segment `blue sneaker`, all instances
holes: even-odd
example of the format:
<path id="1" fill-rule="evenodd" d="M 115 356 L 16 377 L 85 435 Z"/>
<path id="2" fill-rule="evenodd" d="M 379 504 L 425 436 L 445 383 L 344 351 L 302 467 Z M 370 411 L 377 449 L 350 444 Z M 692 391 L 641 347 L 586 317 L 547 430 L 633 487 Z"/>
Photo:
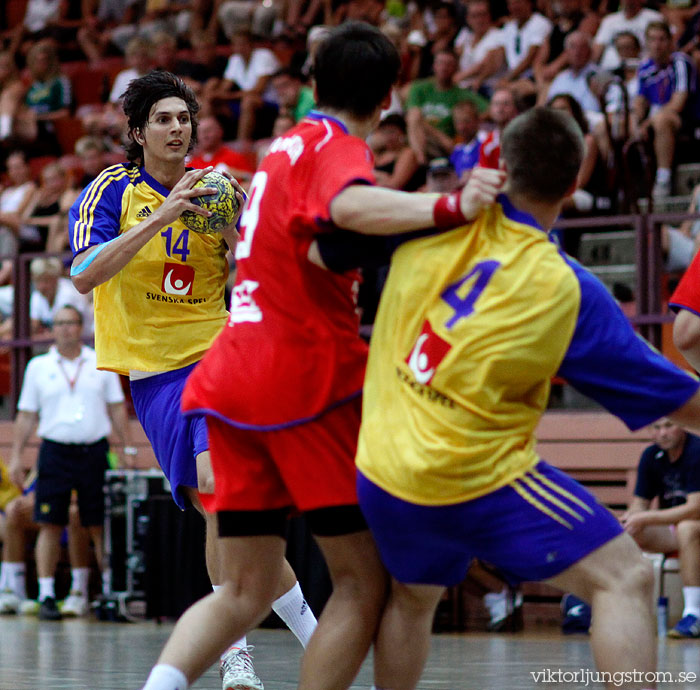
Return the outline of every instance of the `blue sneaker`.
<path id="1" fill-rule="evenodd" d="M 563 614 L 562 627 L 563 634 L 587 633 L 591 624 L 591 610 L 590 606 L 580 599 L 571 594 L 566 594 L 562 599 L 561 605 Z"/>
<path id="2" fill-rule="evenodd" d="M 700 620 L 696 615 L 688 614 L 681 619 L 676 625 L 675 627 L 668 631 L 668 637 L 680 639 L 681 638 L 700 638 Z"/>

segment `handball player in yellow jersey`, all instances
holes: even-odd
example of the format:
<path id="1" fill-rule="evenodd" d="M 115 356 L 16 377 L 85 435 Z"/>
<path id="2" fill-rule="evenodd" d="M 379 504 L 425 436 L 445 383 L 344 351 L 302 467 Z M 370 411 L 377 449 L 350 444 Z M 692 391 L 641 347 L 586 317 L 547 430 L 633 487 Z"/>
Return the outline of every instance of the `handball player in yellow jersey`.
<path id="1" fill-rule="evenodd" d="M 203 511 L 200 495 L 214 492 L 207 431 L 203 417 L 184 418 L 180 411 L 181 392 L 188 374 L 204 355 L 228 318 L 223 294 L 228 273 L 227 248 L 234 249 L 238 238 L 235 222 L 220 233 L 198 233 L 188 230 L 179 219 L 185 209 L 203 215 L 208 213 L 193 202 L 193 197 L 217 191 L 206 187 L 192 189 L 193 184 L 212 168 L 186 170 L 185 157 L 196 141 L 198 105 L 194 93 L 176 76 L 159 69 L 131 82 L 122 100 L 128 123 L 127 163 L 106 168 L 82 193 L 70 211 L 70 237 L 74 258 L 71 273 L 74 284 L 82 294 L 94 289 L 96 347 L 98 367 L 129 376 L 135 409 L 171 486 L 174 499 L 182 509 L 188 501 L 204 515 L 207 523 L 207 567 L 215 589 L 222 580 L 216 556 L 217 515 Z M 290 565 L 286 562 L 273 608 L 305 645 L 315 628 L 315 618 L 305 601 Z M 264 687 L 253 671 L 244 637 L 236 642 L 222 660 L 223 686 L 259 690 Z M 243 193 L 239 185 L 233 180 L 242 207 Z"/>

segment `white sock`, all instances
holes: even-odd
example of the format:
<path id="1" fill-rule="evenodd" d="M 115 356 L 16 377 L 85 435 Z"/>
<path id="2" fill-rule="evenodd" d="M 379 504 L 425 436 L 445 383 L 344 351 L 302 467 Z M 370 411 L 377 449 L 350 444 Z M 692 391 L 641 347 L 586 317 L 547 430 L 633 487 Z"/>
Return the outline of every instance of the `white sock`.
<path id="1" fill-rule="evenodd" d="M 700 618 L 700 586 L 684 586 L 683 589 L 684 605 L 683 618 L 687 615 L 693 615 Z"/>
<path id="2" fill-rule="evenodd" d="M 317 621 L 313 612 L 304 599 L 302 591 L 297 581 L 290 590 L 272 603 L 272 609 L 285 623 L 298 639 L 305 649 L 317 625 Z"/>
<path id="3" fill-rule="evenodd" d="M 55 598 L 54 581 L 54 577 L 46 577 L 44 578 L 38 578 L 39 590 L 39 594 L 38 599 L 40 602 L 43 601 L 48 597 Z"/>
<path id="4" fill-rule="evenodd" d="M 11 134 L 12 120 L 12 116 L 9 114 L 0 114 L 0 139 L 6 138 Z"/>
<path id="5" fill-rule="evenodd" d="M 185 675 L 178 668 L 165 664 L 157 664 L 152 670 L 142 690 L 187 690 L 189 686 Z"/>
<path id="6" fill-rule="evenodd" d="M 0 577 L 4 578 L 4 583 L 1 589 L 10 589 L 19 599 L 26 599 L 25 562 L 3 562 L 0 567 L 2 574 Z"/>
<path id="7" fill-rule="evenodd" d="M 82 568 L 73 568 L 71 571 L 72 579 L 70 592 L 78 594 L 84 598 L 88 598 L 88 590 L 90 569 L 81 567 Z"/>
<path id="8" fill-rule="evenodd" d="M 245 635 L 233 644 L 229 646 L 225 652 L 221 656 L 222 661 L 227 654 L 228 654 L 231 649 L 241 649 L 247 646 L 247 639 Z M 218 591 L 222 586 L 220 585 L 211 585 L 214 592 Z"/>
<path id="9" fill-rule="evenodd" d="M 657 168 L 656 175 L 656 181 L 663 184 L 670 182 L 671 176 L 671 170 L 667 168 Z"/>

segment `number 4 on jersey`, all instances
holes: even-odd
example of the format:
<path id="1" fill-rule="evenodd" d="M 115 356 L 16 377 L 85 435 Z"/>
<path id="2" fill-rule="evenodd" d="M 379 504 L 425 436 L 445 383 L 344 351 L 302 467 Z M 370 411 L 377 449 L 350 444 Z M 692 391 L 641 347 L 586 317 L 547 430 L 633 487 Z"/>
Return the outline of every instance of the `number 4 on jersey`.
<path id="1" fill-rule="evenodd" d="M 499 261 L 493 260 L 486 260 L 475 265 L 473 269 L 465 276 L 451 285 L 442 293 L 441 297 L 455 312 L 451 318 L 444 324 L 446 328 L 451 329 L 461 319 L 470 316 L 473 312 L 476 301 L 488 284 L 497 268 L 501 265 Z M 460 297 L 459 292 L 463 285 L 474 277 L 474 283 L 465 297 Z"/>

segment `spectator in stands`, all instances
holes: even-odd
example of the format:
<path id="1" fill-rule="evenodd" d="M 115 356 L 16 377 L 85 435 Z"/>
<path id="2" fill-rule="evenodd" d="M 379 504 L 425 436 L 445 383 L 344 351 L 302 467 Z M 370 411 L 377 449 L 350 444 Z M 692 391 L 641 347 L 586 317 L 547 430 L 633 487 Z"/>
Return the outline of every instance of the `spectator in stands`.
<path id="1" fill-rule="evenodd" d="M 460 182 L 453 166 L 447 158 L 442 157 L 431 160 L 427 167 L 426 184 L 425 191 L 435 193 L 451 193 L 458 189 Z"/>
<path id="2" fill-rule="evenodd" d="M 302 120 L 314 106 L 314 97 L 312 88 L 303 84 L 302 75 L 290 68 L 284 68 L 275 73 L 272 79 L 272 87 L 275 93 L 278 106 L 280 111 L 286 111 L 292 114 L 295 122 Z"/>
<path id="3" fill-rule="evenodd" d="M 641 45 L 644 41 L 646 26 L 653 21 L 663 21 L 663 17 L 659 12 L 644 7 L 644 0 L 621 0 L 621 10 L 608 15 L 603 18 L 594 40 L 593 53 L 593 60 L 600 63 L 601 67 L 611 70 L 616 69 L 620 63 L 620 58 L 615 47 L 615 38 L 620 32 L 627 31 L 634 33 Z"/>
<path id="4" fill-rule="evenodd" d="M 19 252 L 63 251 L 67 240 L 67 212 L 80 191 L 72 187 L 72 182 L 59 161 L 46 164 L 41 172 L 41 184 L 34 192 L 22 216 L 22 222 L 19 232 Z"/>
<path id="5" fill-rule="evenodd" d="M 8 183 L 0 192 L 0 255 L 15 255 L 18 245 L 17 240 L 24 215 L 33 199 L 36 186 L 31 176 L 31 171 L 24 152 L 20 150 L 10 152 L 7 157 L 5 165 Z M 0 285 L 6 284 L 11 278 L 12 267 L 10 260 L 2 262 L 0 270 Z"/>
<path id="6" fill-rule="evenodd" d="M 597 66 L 591 60 L 591 36 L 581 31 L 574 31 L 565 38 L 565 54 L 568 67 L 560 72 L 551 83 L 547 93 L 540 93 L 540 100 L 549 100 L 560 94 L 569 94 L 575 98 L 585 112 L 598 113 L 602 110 L 599 99 L 590 88 L 590 77 L 597 72 Z"/>
<path id="7" fill-rule="evenodd" d="M 190 43 L 193 49 L 192 58 L 179 61 L 177 65 L 178 74 L 195 92 L 199 97 L 209 79 L 219 79 L 223 77 L 228 60 L 225 56 L 217 54 L 215 39 L 209 34 L 202 31 L 190 35 Z"/>
<path id="8" fill-rule="evenodd" d="M 410 73 L 413 78 L 424 79 L 429 77 L 434 73 L 433 65 L 435 56 L 443 50 L 454 51 L 457 36 L 460 30 L 456 3 L 440 0 L 433 9 L 433 29 L 426 38 L 424 45 L 416 47 L 412 54 L 413 65 L 411 68 Z"/>
<path id="9" fill-rule="evenodd" d="M 441 145 L 439 137 L 435 137 L 435 129 L 451 138 L 455 135 L 451 113 L 457 103 L 465 100 L 474 102 L 481 111 L 485 110 L 487 101 L 473 91 L 454 86 L 453 79 L 457 69 L 457 57 L 453 51 L 445 49 L 436 54 L 434 64 L 434 77 L 412 82 L 406 104 L 406 114 L 409 142 L 415 153 L 419 163 L 424 164 L 433 157 L 445 156 L 451 154 L 451 147 L 447 150 Z"/>
<path id="10" fill-rule="evenodd" d="M 671 171 L 675 149 L 676 137 L 683 126 L 695 126 L 698 117 L 697 76 L 693 63 L 685 53 L 674 52 L 672 35 L 669 26 L 663 22 L 650 22 L 646 29 L 646 47 L 649 58 L 640 65 L 638 75 L 638 93 L 633 105 L 632 125 L 635 136 L 645 141 L 653 130 L 653 146 L 657 162 L 656 176 L 652 196 L 668 196 L 671 192 Z"/>
<path id="11" fill-rule="evenodd" d="M 16 121 L 16 130 L 19 137 L 26 142 L 34 144 L 41 155 L 58 155 L 62 153 L 56 137 L 52 122 L 69 115 L 72 101 L 70 80 L 61 72 L 55 43 L 50 38 L 35 43 L 27 54 L 27 64 L 32 80 L 24 98 L 24 106 Z"/>
<path id="12" fill-rule="evenodd" d="M 89 184 L 106 166 L 106 149 L 102 140 L 96 137 L 88 135 L 80 138 L 76 143 L 74 151 L 80 162 L 80 168 L 83 174 L 75 187 L 81 190 Z"/>
<path id="13" fill-rule="evenodd" d="M 69 278 L 63 277 L 62 263 L 57 257 L 33 259 L 30 264 L 30 273 L 34 288 L 30 298 L 30 317 L 32 324 L 32 333 L 37 334 L 44 330 L 52 329 L 53 323 L 61 309 L 67 305 L 80 314 L 82 324 L 88 329 L 92 323 L 92 319 L 87 319 L 89 306 L 87 299 L 74 288 Z M 85 336 L 90 336 L 92 332 L 84 332 Z"/>
<path id="14" fill-rule="evenodd" d="M 478 164 L 480 147 L 483 137 L 479 134 L 480 120 L 478 110 L 473 103 L 465 101 L 456 105 L 453 111 L 453 121 L 456 135 L 455 139 L 457 143 L 449 157 L 450 162 L 453 166 L 460 181 L 460 185 L 466 184 L 473 168 Z"/>
<path id="15" fill-rule="evenodd" d="M 265 2 L 261 0 L 215 0 L 213 15 L 217 18 L 223 32 L 228 39 L 232 40 L 235 34 L 241 31 L 250 32 L 258 36 L 268 38 L 272 36 L 275 22 L 280 14 L 281 4 L 276 2 Z"/>
<path id="16" fill-rule="evenodd" d="M 13 479 L 20 487 L 26 477 L 21 454 L 38 424 L 37 434 L 42 440 L 38 458 L 34 520 L 40 524 L 36 547 L 37 572 L 39 584 L 39 619 L 57 620 L 62 617 L 56 603 L 54 577 L 58 560 L 61 534 L 67 524 L 72 489 L 77 491 L 81 524 L 89 530 L 99 562 L 101 557 L 104 504 L 103 487 L 109 447 L 106 439 L 113 428 L 120 442 L 119 448 L 130 447 L 124 397 L 118 376 L 111 372 L 97 371 L 94 351 L 82 345 L 82 314 L 73 307 L 65 306 L 57 310 L 52 332 L 56 343 L 47 354 L 32 358 L 26 369 L 15 422 L 10 471 Z"/>
<path id="17" fill-rule="evenodd" d="M 96 13 L 87 17 L 83 26 L 78 30 L 77 39 L 83 52 L 92 63 L 100 63 L 103 57 L 113 52 L 120 54 L 125 53 L 128 43 L 137 35 L 137 23 L 143 12 L 145 0 L 98 0 Z"/>
<path id="18" fill-rule="evenodd" d="M 14 615 L 20 613 L 27 615 L 36 615 L 39 610 L 39 602 L 27 598 L 25 564 L 28 532 L 36 533 L 40 527 L 33 519 L 35 502 L 34 489 L 34 479 L 32 484 L 22 492 L 12 483 L 18 495 L 5 508 L 5 532 L 2 549 L 2 560 L 0 564 L 0 615 Z M 71 583 L 68 597 L 62 602 L 58 602 L 58 607 L 63 617 L 79 617 L 87 615 L 89 607 L 90 543 L 89 531 L 81 525 L 76 501 L 71 501 L 67 533 L 68 554 L 71 567 Z"/>
<path id="19" fill-rule="evenodd" d="M 266 92 L 272 75 L 279 69 L 279 63 L 273 52 L 264 47 L 256 47 L 253 37 L 249 31 L 242 31 L 235 34 L 232 40 L 232 51 L 222 81 L 212 80 L 203 93 L 203 99 L 213 104 L 217 113 L 216 106 L 223 105 L 225 114 L 230 118 L 237 119 L 237 131 L 232 132 L 242 145 L 249 147 L 254 134 L 261 135 L 256 130 L 256 120 L 260 110 L 264 109 L 269 113 L 273 113 L 270 126 L 276 110 Z"/>
<path id="20" fill-rule="evenodd" d="M 500 62 L 501 32 L 495 25 L 492 19 L 490 7 L 488 0 L 470 0 L 467 5 L 466 14 L 467 26 L 460 31 L 455 40 L 455 48 L 459 56 L 459 66 L 458 71 L 454 76 L 454 82 L 464 88 L 469 88 L 477 92 L 481 92 L 485 95 L 490 96 L 496 81 L 501 76 L 498 71 Z"/>
<path id="21" fill-rule="evenodd" d="M 22 82 L 14 57 L 11 52 L 0 52 L 0 143 L 12 135 L 14 122 L 21 104 L 26 88 Z"/>
<path id="22" fill-rule="evenodd" d="M 414 191 L 420 188 L 425 182 L 425 167 L 419 165 L 414 151 L 408 144 L 406 122 L 401 115 L 394 113 L 384 118 L 372 134 L 369 143 L 375 158 L 375 177 L 379 186 L 408 191 Z"/>
<path id="23" fill-rule="evenodd" d="M 567 112 L 577 123 L 583 134 L 584 142 L 584 153 L 576 184 L 576 188 L 572 195 L 565 200 L 563 207 L 564 214 L 569 215 L 572 210 L 580 214 L 587 213 L 594 209 L 598 197 L 603 197 L 609 192 L 606 188 L 606 177 L 604 167 L 600 158 L 595 137 L 590 133 L 588 121 L 581 106 L 574 96 L 564 93 L 553 97 L 548 103 L 549 107 Z M 563 234 L 562 246 L 571 256 L 578 257 L 578 243 L 581 232 L 576 229 L 567 229 Z"/>
<path id="24" fill-rule="evenodd" d="M 684 271 L 689 266 L 700 246 L 700 220 L 684 220 L 678 228 L 668 225 L 662 225 L 661 243 L 665 262 L 664 268 L 668 272 Z M 700 184 L 693 189 L 690 203 L 687 212 L 692 215 L 700 210 Z"/>
<path id="25" fill-rule="evenodd" d="M 506 72 L 499 82 L 499 86 L 512 85 L 522 95 L 530 95 L 535 93 L 534 74 L 533 68 L 537 53 L 548 37 L 552 29 L 552 23 L 540 13 L 535 11 L 533 0 L 508 0 L 507 4 L 509 13 L 509 18 L 502 28 L 502 35 L 501 64 L 505 64 Z"/>
<path id="26" fill-rule="evenodd" d="M 123 94 L 132 80 L 148 73 L 153 67 L 151 44 L 148 40 L 138 37 L 133 37 L 126 46 L 125 51 L 126 68 L 117 74 L 112 85 L 109 97 L 109 103 L 119 107 L 121 110 L 121 98 Z"/>
<path id="27" fill-rule="evenodd" d="M 514 89 L 507 87 L 500 87 L 494 93 L 489 104 L 488 117 L 495 127 L 486 137 L 480 146 L 479 155 L 479 167 L 498 168 L 500 157 L 500 137 L 507 124 L 518 115 L 520 110 Z"/>
<path id="28" fill-rule="evenodd" d="M 204 168 L 211 165 L 217 170 L 228 170 L 244 187 L 249 183 L 254 171 L 254 166 L 249 158 L 241 153 L 233 150 L 223 142 L 223 128 L 214 116 L 207 116 L 200 120 L 197 132 L 197 145 L 189 161 L 189 166 L 196 168 Z"/>
<path id="29" fill-rule="evenodd" d="M 539 93 L 546 93 L 551 82 L 561 71 L 570 65 L 565 49 L 566 38 L 575 31 L 581 31 L 593 37 L 597 29 L 599 21 L 598 15 L 593 12 L 584 13 L 582 0 L 560 0 L 555 5 L 555 13 L 552 31 L 542 44 L 535 59 L 534 68 L 535 79 Z"/>
<path id="30" fill-rule="evenodd" d="M 71 9 L 71 3 L 60 0 L 28 0 L 23 21 L 22 23 L 15 27 L 10 27 L 6 35 L 10 39 L 8 50 L 12 55 L 19 51 L 25 54 L 33 43 L 46 38 L 51 38 L 59 42 L 66 41 L 70 37 L 66 32 L 66 23 Z"/>
<path id="31" fill-rule="evenodd" d="M 668 554 L 678 552 L 683 587 L 684 609 L 682 618 L 668 633 L 669 637 L 682 638 L 700 638 L 700 438 L 687 432 L 666 417 L 651 425 L 651 435 L 654 443 L 644 451 L 640 459 L 634 496 L 629 509 L 621 519 L 625 529 L 644 551 Z M 651 501 L 658 497 L 658 508 L 651 509 Z"/>

